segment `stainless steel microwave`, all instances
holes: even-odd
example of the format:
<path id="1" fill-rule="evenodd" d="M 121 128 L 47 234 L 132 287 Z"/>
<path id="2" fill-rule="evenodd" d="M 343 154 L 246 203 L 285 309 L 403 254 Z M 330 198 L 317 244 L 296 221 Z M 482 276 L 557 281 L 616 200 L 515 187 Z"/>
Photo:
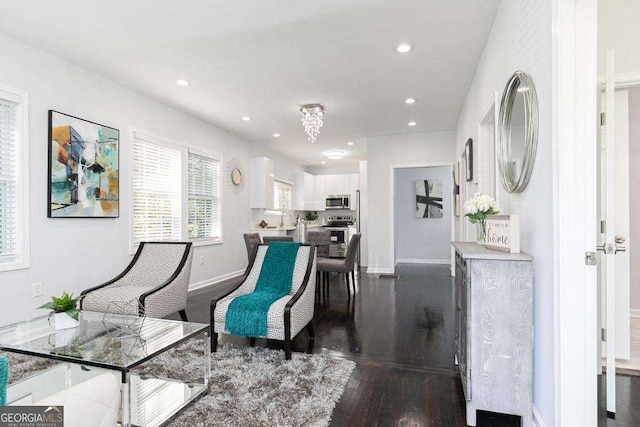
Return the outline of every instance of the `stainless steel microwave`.
<path id="1" fill-rule="evenodd" d="M 328 209 L 341 209 L 350 210 L 350 195 L 332 195 L 326 197 L 326 201 L 325 208 Z"/>

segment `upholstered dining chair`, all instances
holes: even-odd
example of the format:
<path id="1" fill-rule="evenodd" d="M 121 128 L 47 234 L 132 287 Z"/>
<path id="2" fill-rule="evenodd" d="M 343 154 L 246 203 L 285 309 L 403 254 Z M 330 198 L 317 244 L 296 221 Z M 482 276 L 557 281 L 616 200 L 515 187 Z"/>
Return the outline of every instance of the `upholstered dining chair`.
<path id="1" fill-rule="evenodd" d="M 316 253 L 318 258 L 329 258 L 329 248 L 331 244 L 331 235 L 329 231 L 325 230 L 321 231 L 307 231 L 307 243 L 316 247 Z"/>
<path id="2" fill-rule="evenodd" d="M 186 307 L 192 260 L 192 242 L 141 242 L 132 260 L 125 270 L 115 278 L 95 287 L 82 291 L 80 306 L 82 310 L 122 314 L 139 315 L 144 314 L 149 317 L 162 318 L 178 311 L 182 320 L 187 322 Z M 137 300 L 138 304 L 130 304 L 132 300 Z"/>
<path id="3" fill-rule="evenodd" d="M 249 262 L 250 262 L 256 250 L 258 245 L 262 243 L 261 237 L 259 233 L 245 233 L 243 235 L 245 243 L 247 249 L 247 253 Z"/>
<path id="4" fill-rule="evenodd" d="M 361 233 L 357 233 L 352 236 L 348 246 L 346 256 L 344 259 L 325 258 L 319 258 L 317 262 L 317 270 L 321 273 L 332 273 L 330 272 L 343 273 L 348 295 L 351 295 L 349 279 L 351 275 L 351 281 L 355 294 L 355 264 L 357 251 L 361 237 Z"/>
<path id="5" fill-rule="evenodd" d="M 291 340 L 306 327 L 309 334 L 310 343 L 314 341 L 314 334 L 312 322 L 314 313 L 315 295 L 315 276 L 316 264 L 315 250 L 312 246 L 305 244 L 299 244 L 293 266 L 291 287 L 288 293 L 275 301 L 269 306 L 267 314 L 267 334 L 250 338 L 252 346 L 255 342 L 255 338 L 263 338 L 284 341 L 285 360 L 291 360 Z M 233 290 L 227 294 L 217 299 L 212 299 L 210 307 L 210 320 L 212 329 L 211 342 L 211 351 L 216 352 L 219 333 L 230 333 L 226 323 L 228 309 L 235 298 L 254 292 L 265 263 L 265 258 L 271 245 L 258 245 L 258 248 L 240 284 Z"/>
<path id="6" fill-rule="evenodd" d="M 325 258 L 329 258 L 331 241 L 331 233 L 327 230 L 316 231 L 314 230 L 307 231 L 307 243 L 316 247 L 317 259 Z M 327 275 L 328 273 L 317 270 L 316 275 L 316 284 L 317 288 L 316 290 L 319 298 L 322 302 L 323 295 L 322 297 L 323 288 L 327 282 Z"/>
<path id="7" fill-rule="evenodd" d="M 263 239 L 263 243 L 267 244 L 271 242 L 277 241 L 286 242 L 292 242 L 294 241 L 293 236 L 264 236 Z"/>

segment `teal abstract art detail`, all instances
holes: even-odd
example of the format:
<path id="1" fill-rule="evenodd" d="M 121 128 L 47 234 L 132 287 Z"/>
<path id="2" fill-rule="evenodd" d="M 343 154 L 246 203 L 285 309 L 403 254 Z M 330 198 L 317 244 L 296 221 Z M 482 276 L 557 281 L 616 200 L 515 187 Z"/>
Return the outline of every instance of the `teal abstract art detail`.
<path id="1" fill-rule="evenodd" d="M 48 216 L 53 218 L 60 217 L 119 217 L 119 130 L 51 110 L 49 110 L 49 201 Z"/>

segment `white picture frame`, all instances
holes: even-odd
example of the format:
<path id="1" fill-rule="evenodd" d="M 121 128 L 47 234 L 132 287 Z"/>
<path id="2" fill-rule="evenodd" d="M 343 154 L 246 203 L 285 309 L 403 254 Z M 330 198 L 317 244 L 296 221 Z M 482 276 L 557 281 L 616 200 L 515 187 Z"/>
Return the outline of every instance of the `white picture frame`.
<path id="1" fill-rule="evenodd" d="M 519 215 L 491 215 L 486 218 L 486 235 L 485 248 L 512 253 L 520 253 L 520 240 L 519 219 Z"/>

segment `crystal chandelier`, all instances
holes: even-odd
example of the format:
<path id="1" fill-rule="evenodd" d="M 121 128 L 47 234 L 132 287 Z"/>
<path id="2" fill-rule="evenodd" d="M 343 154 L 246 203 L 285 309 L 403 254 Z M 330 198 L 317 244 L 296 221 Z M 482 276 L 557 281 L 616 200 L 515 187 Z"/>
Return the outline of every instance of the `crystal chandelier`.
<path id="1" fill-rule="evenodd" d="M 324 107 L 320 104 L 308 104 L 301 106 L 300 110 L 302 114 L 301 120 L 310 142 L 315 142 L 320 131 L 320 129 L 323 125 Z"/>

